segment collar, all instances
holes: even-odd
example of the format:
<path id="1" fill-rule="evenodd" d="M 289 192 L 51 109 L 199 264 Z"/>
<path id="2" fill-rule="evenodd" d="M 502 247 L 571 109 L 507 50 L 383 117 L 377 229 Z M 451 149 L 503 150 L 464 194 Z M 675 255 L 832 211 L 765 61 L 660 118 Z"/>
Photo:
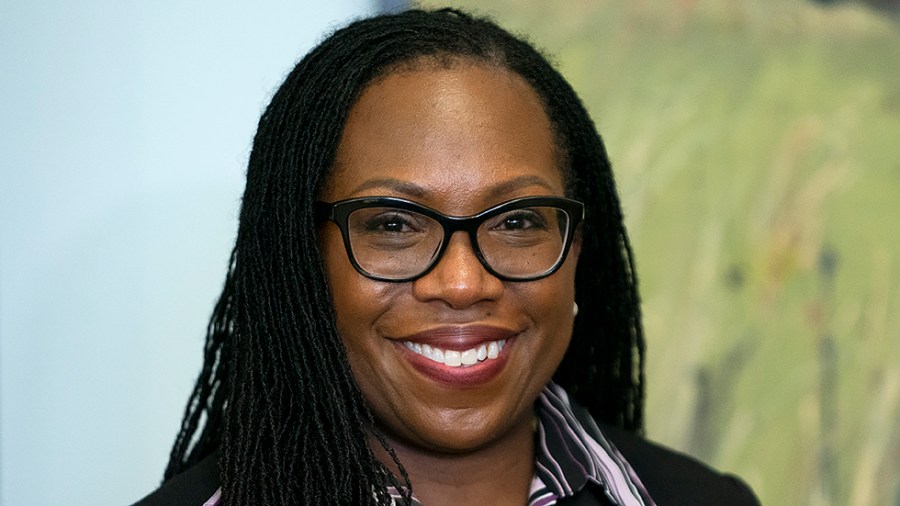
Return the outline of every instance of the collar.
<path id="1" fill-rule="evenodd" d="M 600 486 L 611 504 L 626 506 L 652 506 L 653 502 L 637 475 L 624 457 L 604 435 L 586 410 L 571 401 L 563 388 L 552 382 L 546 386 L 537 400 L 535 409 L 537 420 L 535 473 L 530 498 L 530 505 L 553 503 L 537 500 L 543 498 L 552 500 L 579 494 L 590 482 Z"/>

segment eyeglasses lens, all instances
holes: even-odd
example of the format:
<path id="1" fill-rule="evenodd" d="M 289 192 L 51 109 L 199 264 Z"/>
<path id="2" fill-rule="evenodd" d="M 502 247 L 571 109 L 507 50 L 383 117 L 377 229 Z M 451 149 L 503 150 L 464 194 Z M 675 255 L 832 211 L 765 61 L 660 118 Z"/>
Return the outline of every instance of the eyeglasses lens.
<path id="1" fill-rule="evenodd" d="M 554 267 L 560 258 L 564 249 L 568 227 L 568 215 L 562 210 L 552 207 L 528 207 L 511 210 L 490 218 L 480 225 L 477 234 L 478 244 L 487 263 L 499 274 L 512 278 L 526 278 L 542 274 Z"/>
<path id="2" fill-rule="evenodd" d="M 443 237 L 443 227 L 432 218 L 412 211 L 388 207 L 359 208 L 348 216 L 349 237 L 354 257 L 361 268 L 370 274 L 387 279 L 401 279 L 415 276 L 428 268 L 440 248 Z"/>

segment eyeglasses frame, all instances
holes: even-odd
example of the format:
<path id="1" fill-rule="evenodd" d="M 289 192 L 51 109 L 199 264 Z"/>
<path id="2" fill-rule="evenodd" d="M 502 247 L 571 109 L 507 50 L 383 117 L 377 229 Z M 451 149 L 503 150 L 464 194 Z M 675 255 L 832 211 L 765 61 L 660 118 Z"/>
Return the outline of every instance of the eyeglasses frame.
<path id="1" fill-rule="evenodd" d="M 534 196 L 522 197 L 503 202 L 473 215 L 465 216 L 449 216 L 414 201 L 396 197 L 382 197 L 361 197 L 332 202 L 316 201 L 313 206 L 316 220 L 320 222 L 331 221 L 337 225 L 341 233 L 348 258 L 355 269 L 365 277 L 378 281 L 402 283 L 413 281 L 426 275 L 440 262 L 453 234 L 458 231 L 467 232 L 473 252 L 484 268 L 492 275 L 503 281 L 521 282 L 538 280 L 550 276 L 560 268 L 566 259 L 578 226 L 585 216 L 584 204 L 572 199 L 554 196 Z M 386 278 L 375 275 L 364 270 L 358 263 L 352 251 L 349 234 L 348 220 L 351 213 L 357 210 L 372 207 L 389 207 L 415 212 L 434 219 L 442 226 L 444 236 L 431 264 L 419 274 L 405 278 Z M 520 208 L 546 206 L 559 208 L 569 216 L 565 240 L 561 254 L 555 264 L 548 270 L 539 274 L 523 278 L 505 276 L 495 271 L 484 257 L 477 240 L 477 232 L 482 223 L 492 217 L 507 211 Z"/>

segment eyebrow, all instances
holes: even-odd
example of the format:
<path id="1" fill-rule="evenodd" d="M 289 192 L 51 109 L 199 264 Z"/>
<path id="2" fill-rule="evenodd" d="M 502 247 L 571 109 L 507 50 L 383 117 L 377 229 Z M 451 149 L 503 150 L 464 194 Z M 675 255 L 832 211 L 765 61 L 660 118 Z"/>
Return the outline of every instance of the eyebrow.
<path id="1" fill-rule="evenodd" d="M 426 188 L 414 183 L 393 178 L 374 178 L 366 181 L 354 188 L 351 194 L 356 194 L 368 190 L 378 188 L 390 190 L 414 198 L 425 198 L 432 192 Z M 516 177 L 488 187 L 486 197 L 490 199 L 499 197 L 530 186 L 539 186 L 553 192 L 553 188 L 543 179 L 537 176 L 530 175 Z"/>

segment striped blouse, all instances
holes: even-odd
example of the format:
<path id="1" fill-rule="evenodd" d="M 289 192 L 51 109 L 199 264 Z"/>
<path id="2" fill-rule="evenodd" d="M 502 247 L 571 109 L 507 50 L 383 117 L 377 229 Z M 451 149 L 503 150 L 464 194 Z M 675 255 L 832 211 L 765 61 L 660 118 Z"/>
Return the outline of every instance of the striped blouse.
<path id="1" fill-rule="evenodd" d="M 591 417 L 582 409 L 574 409 L 566 392 L 556 384 L 550 383 L 542 392 L 536 403 L 537 426 L 535 451 L 536 455 L 535 470 L 529 494 L 528 506 L 550 506 L 565 498 L 580 499 L 579 504 L 606 504 L 622 506 L 651 506 L 655 504 L 632 468 L 615 446 L 601 432 Z M 398 506 L 407 505 L 398 490 L 389 487 L 388 491 L 394 499 L 394 504 Z M 221 495 L 220 489 L 202 506 L 217 506 Z M 414 496 L 411 504 L 406 506 L 423 506 Z"/>

